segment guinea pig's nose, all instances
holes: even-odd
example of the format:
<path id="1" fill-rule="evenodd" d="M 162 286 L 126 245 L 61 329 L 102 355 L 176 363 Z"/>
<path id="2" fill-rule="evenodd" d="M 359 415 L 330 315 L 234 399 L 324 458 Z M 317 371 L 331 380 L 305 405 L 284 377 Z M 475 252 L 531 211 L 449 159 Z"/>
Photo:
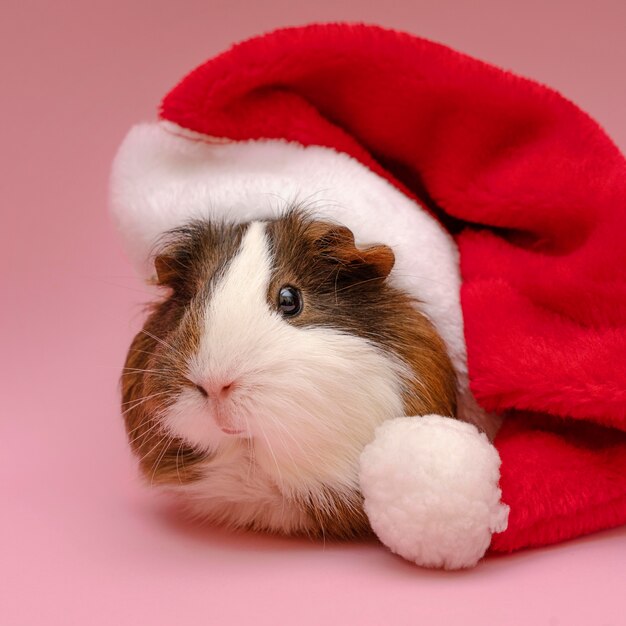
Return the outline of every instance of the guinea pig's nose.
<path id="1" fill-rule="evenodd" d="M 235 382 L 231 381 L 223 383 L 210 381 L 212 382 L 206 382 L 202 384 L 197 384 L 196 386 L 202 395 L 216 399 L 223 399 L 229 396 L 235 387 Z"/>

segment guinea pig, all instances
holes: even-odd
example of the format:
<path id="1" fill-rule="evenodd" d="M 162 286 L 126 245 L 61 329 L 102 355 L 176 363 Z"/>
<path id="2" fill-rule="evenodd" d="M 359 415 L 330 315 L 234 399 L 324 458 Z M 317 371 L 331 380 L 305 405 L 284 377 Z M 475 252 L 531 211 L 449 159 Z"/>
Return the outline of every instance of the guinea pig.
<path id="1" fill-rule="evenodd" d="M 168 232 L 159 243 L 153 256 L 157 282 L 164 296 L 153 305 L 144 326 L 130 345 L 122 378 L 123 412 L 130 445 L 148 482 L 178 493 L 193 513 L 212 521 L 240 528 L 316 536 L 350 537 L 370 532 L 358 480 L 359 456 L 381 423 L 393 417 L 431 414 L 456 415 L 457 379 L 443 340 L 420 308 L 420 303 L 389 281 L 395 258 L 391 248 L 381 244 L 357 245 L 351 231 L 343 225 L 323 221 L 295 208 L 275 219 L 237 224 L 194 221 Z"/>

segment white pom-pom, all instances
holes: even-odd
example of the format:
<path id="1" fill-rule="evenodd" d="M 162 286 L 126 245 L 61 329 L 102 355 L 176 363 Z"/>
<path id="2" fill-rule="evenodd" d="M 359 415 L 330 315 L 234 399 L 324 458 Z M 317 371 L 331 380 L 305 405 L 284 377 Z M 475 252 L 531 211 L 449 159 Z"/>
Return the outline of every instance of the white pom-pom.
<path id="1" fill-rule="evenodd" d="M 493 532 L 502 532 L 507 526 L 509 508 L 500 502 L 501 492 L 498 485 L 500 461 L 499 455 L 486 436 L 470 424 L 438 415 L 428 415 L 421 417 L 403 417 L 387 421 L 377 429 L 374 441 L 367 446 L 361 456 L 360 482 L 369 521 L 378 538 L 395 553 L 422 566 L 455 569 L 473 567 L 487 550 Z"/>

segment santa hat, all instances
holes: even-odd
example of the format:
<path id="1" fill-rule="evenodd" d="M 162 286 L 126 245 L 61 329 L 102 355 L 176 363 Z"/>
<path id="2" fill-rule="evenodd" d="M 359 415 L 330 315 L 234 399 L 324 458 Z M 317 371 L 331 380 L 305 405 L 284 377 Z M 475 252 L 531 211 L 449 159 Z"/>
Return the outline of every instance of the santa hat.
<path id="1" fill-rule="evenodd" d="M 291 201 L 311 202 L 317 213 L 348 225 L 360 241 L 392 244 L 397 258 L 392 279 L 425 302 L 425 311 L 445 340 L 463 386 L 468 383 L 481 408 L 506 417 L 494 444 L 500 454 L 502 499 L 510 508 L 508 527 L 491 539 L 492 550 L 505 551 L 551 543 L 626 522 L 626 160 L 594 121 L 552 90 L 435 44 L 406 34 L 363 25 L 318 25 L 282 30 L 244 42 L 195 69 L 164 98 L 158 122 L 136 126 L 126 138 L 114 163 L 113 208 L 134 260 L 146 271 L 150 250 L 161 233 L 194 217 L 218 217 L 245 221 L 276 216 Z M 493 532 L 504 529 L 503 508 L 492 503 L 487 524 Z M 464 407 L 472 419 L 471 399 Z"/>

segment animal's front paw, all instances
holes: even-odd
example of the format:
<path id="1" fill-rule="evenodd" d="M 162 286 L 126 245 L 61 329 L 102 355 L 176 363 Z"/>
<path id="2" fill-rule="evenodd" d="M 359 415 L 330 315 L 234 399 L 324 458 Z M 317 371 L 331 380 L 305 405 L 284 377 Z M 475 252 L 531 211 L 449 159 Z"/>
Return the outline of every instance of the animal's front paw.
<path id="1" fill-rule="evenodd" d="M 422 566 L 456 569 L 474 566 L 487 550 L 493 532 L 501 532 L 507 527 L 508 507 L 500 502 L 501 492 L 498 485 L 500 461 L 498 453 L 485 436 L 470 424 L 435 414 L 421 417 L 404 417 L 387 421 L 377 429 L 374 441 L 367 446 L 361 456 L 360 483 L 370 524 L 380 540 L 394 552 Z"/>

